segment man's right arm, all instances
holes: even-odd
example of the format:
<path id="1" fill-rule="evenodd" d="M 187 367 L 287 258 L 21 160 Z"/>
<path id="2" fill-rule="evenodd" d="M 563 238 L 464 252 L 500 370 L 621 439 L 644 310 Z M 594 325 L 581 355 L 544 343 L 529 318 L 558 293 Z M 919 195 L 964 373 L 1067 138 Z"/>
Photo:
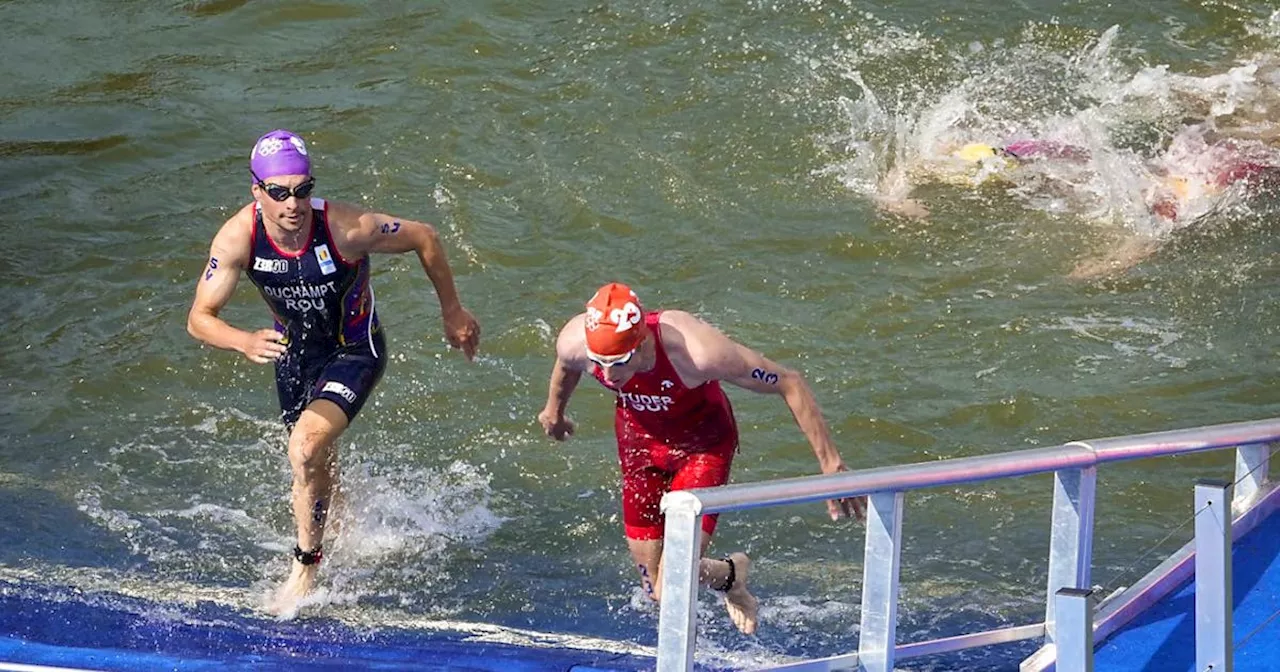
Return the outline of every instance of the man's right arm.
<path id="1" fill-rule="evenodd" d="M 233 294 L 241 272 L 245 268 L 250 254 L 247 228 L 239 220 L 243 212 L 236 215 L 223 226 L 212 242 L 208 261 L 198 280 L 194 301 L 188 315 L 187 330 L 192 337 L 214 347 L 241 352 L 254 363 L 268 363 L 284 353 L 285 347 L 278 342 L 280 336 L 273 328 L 250 332 L 233 327 L 218 316 Z"/>
<path id="2" fill-rule="evenodd" d="M 562 330 L 557 340 L 556 349 L 556 358 L 550 378 L 546 405 L 539 415 L 539 421 L 548 435 L 561 441 L 574 432 L 574 423 L 566 417 L 565 413 L 570 398 L 580 380 L 585 367 L 582 321 L 581 317 L 576 317 L 568 322 Z"/>

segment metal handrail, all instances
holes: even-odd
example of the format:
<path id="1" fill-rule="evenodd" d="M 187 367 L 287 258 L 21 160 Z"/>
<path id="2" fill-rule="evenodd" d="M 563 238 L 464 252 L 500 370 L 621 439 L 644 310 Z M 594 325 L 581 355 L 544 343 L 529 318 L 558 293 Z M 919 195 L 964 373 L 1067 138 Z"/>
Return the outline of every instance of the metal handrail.
<path id="1" fill-rule="evenodd" d="M 1248 447 L 1280 440 L 1280 418 L 1260 420 L 1073 442 L 1049 447 L 829 474 L 670 492 L 661 504 L 666 520 L 664 541 L 662 603 L 660 608 L 658 666 L 660 672 L 692 670 L 700 536 L 699 517 L 708 514 L 819 501 L 856 496 L 868 496 L 866 561 L 864 565 L 863 625 L 859 651 L 861 669 L 892 669 L 895 646 L 898 559 L 904 491 L 1052 472 L 1056 474 L 1047 602 L 1051 606 L 1055 592 L 1062 588 L 1087 588 L 1091 561 L 1094 489 L 1098 464 L 1237 447 Z M 1266 451 L 1253 451 L 1237 460 L 1237 472 L 1260 470 L 1265 481 Z M 1055 638 L 1052 610 L 1047 607 L 1042 631 L 1049 643 Z M 1258 491 L 1256 480 L 1250 492 Z"/>
<path id="2" fill-rule="evenodd" d="M 1082 468 L 1110 462 L 1197 452 L 1271 441 L 1280 438 L 1280 418 L 1067 443 L 1057 446 L 835 473 L 668 492 L 661 503 L 664 511 L 689 497 L 689 505 L 698 505 L 703 515 L 735 510 L 822 501 L 834 498 L 865 495 L 877 492 L 903 491 L 1044 473 L 1070 468 Z"/>

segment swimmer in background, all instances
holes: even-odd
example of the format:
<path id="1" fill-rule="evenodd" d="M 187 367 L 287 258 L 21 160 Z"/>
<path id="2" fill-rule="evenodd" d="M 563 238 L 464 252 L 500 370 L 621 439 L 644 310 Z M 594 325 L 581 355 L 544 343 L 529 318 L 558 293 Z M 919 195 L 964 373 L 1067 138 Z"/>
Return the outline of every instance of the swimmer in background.
<path id="1" fill-rule="evenodd" d="M 1015 169 L 1029 162 L 1042 159 L 1055 159 L 1078 164 L 1086 164 L 1090 158 L 1088 149 L 1056 141 L 1027 139 L 1015 141 L 1002 146 L 979 143 L 967 143 L 951 149 L 944 150 L 941 156 L 908 162 L 904 165 L 895 165 L 881 181 L 875 201 L 879 210 L 916 219 L 926 219 L 930 214 L 928 207 L 909 195 L 916 185 L 926 182 L 935 182 L 973 188 L 987 184 L 1010 183 L 1016 182 Z"/>
<path id="2" fill-rule="evenodd" d="M 1174 136 L 1167 149 L 1158 157 L 1147 162 L 1144 167 L 1150 171 L 1148 185 L 1141 194 L 1146 210 L 1167 233 L 1187 229 L 1235 202 L 1271 192 L 1280 184 L 1280 153 L 1261 142 L 1228 137 L 1204 125 L 1197 124 L 1186 128 Z M 1087 280 L 1116 275 L 1127 271 L 1158 251 L 1168 236 L 1132 234 L 1127 236 L 1100 258 L 1081 261 L 1068 275 L 1072 280 Z"/>
<path id="3" fill-rule="evenodd" d="M 1163 154 L 1143 164 L 1147 184 L 1140 193 L 1147 212 L 1170 231 L 1182 228 L 1219 209 L 1230 189 L 1239 187 L 1247 197 L 1280 185 L 1280 153 L 1258 141 L 1229 138 L 1203 124 L 1194 124 L 1176 134 Z M 973 187 L 989 184 L 1018 184 L 1020 168 L 1036 162 L 1051 161 L 1058 165 L 1086 168 L 1093 158 L 1087 148 L 1054 140 L 1022 139 L 1000 146 L 969 142 L 946 154 L 944 159 L 891 170 L 883 182 L 877 205 L 883 211 L 918 219 L 928 218 L 928 207 L 909 196 L 912 183 L 927 180 Z M 1071 279 L 1086 280 L 1124 272 L 1156 252 L 1164 240 L 1154 235 L 1130 235 L 1102 258 L 1082 261 L 1068 274 Z"/>

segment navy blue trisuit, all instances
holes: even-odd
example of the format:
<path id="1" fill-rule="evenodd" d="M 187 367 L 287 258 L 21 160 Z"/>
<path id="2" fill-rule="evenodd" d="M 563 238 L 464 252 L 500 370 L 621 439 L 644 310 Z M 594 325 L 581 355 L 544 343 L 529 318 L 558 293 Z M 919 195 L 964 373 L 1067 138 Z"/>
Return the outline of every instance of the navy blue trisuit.
<path id="1" fill-rule="evenodd" d="M 386 361 L 385 339 L 376 314 L 368 256 L 353 260 L 343 258 L 333 240 L 328 224 L 327 203 L 322 199 L 312 198 L 313 219 L 309 243 L 295 254 L 280 249 L 266 232 L 260 208 L 255 205 L 252 239 L 252 260 L 246 273 L 267 303 L 275 319 L 275 329 L 285 335 L 286 353 L 274 362 L 282 420 L 291 429 L 309 402 L 324 398 L 338 405 L 351 422 L 365 403 L 384 372 Z"/>

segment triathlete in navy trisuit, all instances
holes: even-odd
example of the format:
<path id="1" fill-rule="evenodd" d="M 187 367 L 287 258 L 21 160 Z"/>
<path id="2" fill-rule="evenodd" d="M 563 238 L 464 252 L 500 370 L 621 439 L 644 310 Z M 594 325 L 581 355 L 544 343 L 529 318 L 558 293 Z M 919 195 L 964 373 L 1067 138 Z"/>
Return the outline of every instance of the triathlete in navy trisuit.
<path id="1" fill-rule="evenodd" d="M 251 153 L 252 201 L 230 218 L 213 239 L 208 262 L 200 277 L 188 319 L 188 330 L 194 338 L 219 348 L 239 351 L 254 363 L 274 363 L 282 418 L 289 431 L 289 458 L 293 472 L 292 505 L 298 533 L 291 574 L 266 607 L 274 614 L 292 614 L 301 598 L 313 589 L 322 550 L 323 534 L 336 479 L 334 443 L 364 405 L 382 375 L 386 362 L 385 341 L 378 321 L 370 279 L 369 254 L 415 252 L 438 294 L 447 341 L 472 360 L 479 342 L 480 328 L 472 314 L 460 304 L 445 252 L 433 226 L 310 197 L 315 184 L 305 143 L 291 131 L 275 130 L 259 138 Z M 232 326 L 218 316 L 232 295 L 242 271 L 256 285 L 275 318 L 275 326 L 248 332 Z"/>

